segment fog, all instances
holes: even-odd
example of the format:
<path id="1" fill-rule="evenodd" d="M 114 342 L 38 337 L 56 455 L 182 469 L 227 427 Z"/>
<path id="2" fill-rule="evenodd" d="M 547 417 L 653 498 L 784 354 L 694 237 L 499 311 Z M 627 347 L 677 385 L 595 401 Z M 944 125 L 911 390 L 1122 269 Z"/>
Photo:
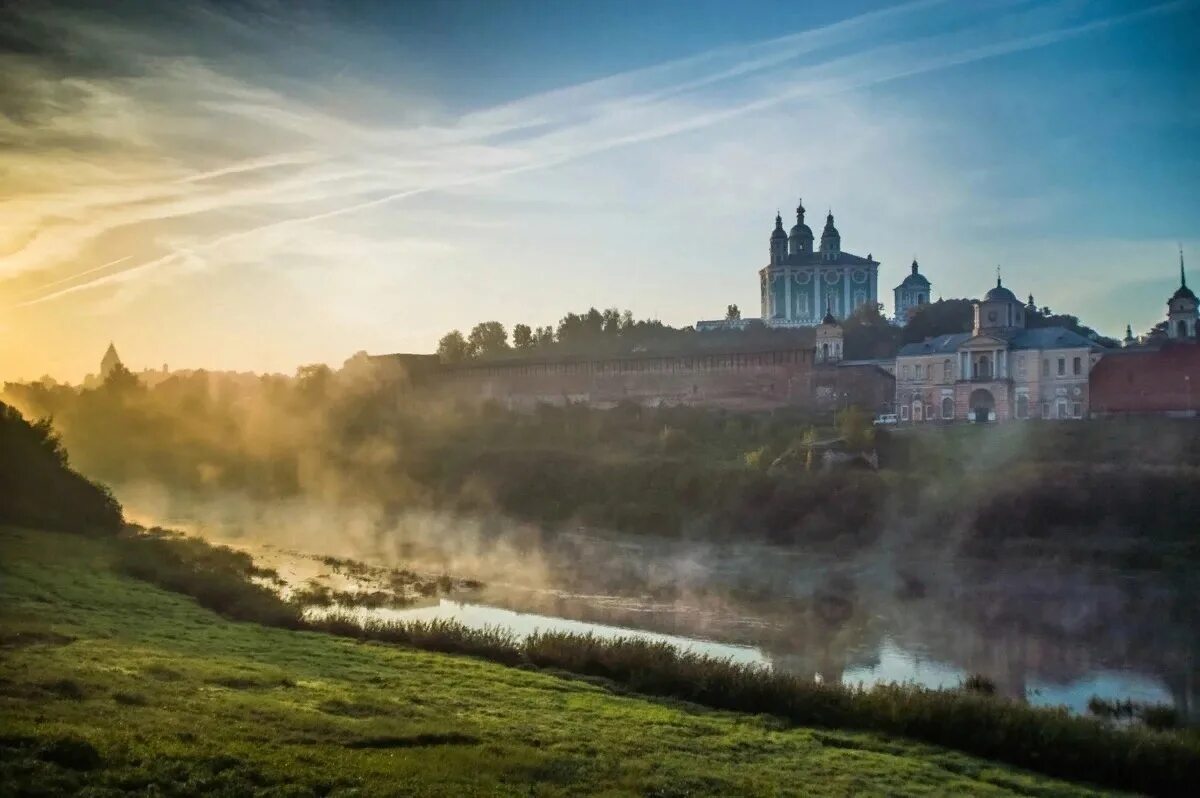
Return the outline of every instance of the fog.
<path id="1" fill-rule="evenodd" d="M 196 374 L 171 376 L 150 387 L 120 378 L 92 391 L 40 384 L 6 386 L 4 398 L 32 417 L 52 417 L 78 469 L 111 485 L 132 523 L 173 528 L 270 556 L 323 556 L 482 581 L 485 587 L 458 602 L 493 608 L 751 648 L 772 665 L 826 680 L 862 678 L 943 682 L 970 673 L 984 673 L 1012 698 L 1052 696 L 1079 707 L 1091 694 L 1168 700 L 1195 715 L 1198 592 L 1188 546 L 1197 480 L 1194 441 L 1175 426 L 1017 425 L 956 435 L 883 433 L 870 445 L 880 455 L 880 472 L 811 468 L 802 455 L 806 428 L 841 423 L 793 414 L 747 417 L 687 408 L 546 408 L 522 415 L 411 386 L 405 374 L 355 358 L 341 370 L 302 368 L 295 378 Z M 465 604 L 435 611 L 463 614 Z"/>

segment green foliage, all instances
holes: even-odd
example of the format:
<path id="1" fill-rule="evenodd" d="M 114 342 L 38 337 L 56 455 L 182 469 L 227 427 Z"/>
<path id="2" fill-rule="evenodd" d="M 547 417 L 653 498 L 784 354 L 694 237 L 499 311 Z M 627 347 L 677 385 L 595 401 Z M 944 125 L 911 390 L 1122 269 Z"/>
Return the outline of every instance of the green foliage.
<path id="1" fill-rule="evenodd" d="M 173 591 L 191 596 L 201 605 L 233 620 L 249 621 L 286 628 L 300 628 L 301 616 L 298 607 L 284 602 L 271 589 L 251 581 L 251 577 L 264 575 L 254 565 L 249 555 L 221 546 L 214 546 L 200 539 L 185 538 L 158 530 L 133 532 L 121 538 L 117 564 L 122 572 Z"/>
<path id="2" fill-rule="evenodd" d="M 487 321 L 474 325 L 467 338 L 467 352 L 470 357 L 481 358 L 495 357 L 508 353 L 510 349 L 508 342 L 508 334 L 504 326 L 499 321 Z"/>
<path id="3" fill-rule="evenodd" d="M 0 658 L 0 702 L 5 723 L 0 740 L 0 795 L 396 795 L 616 795 L 773 796 L 802 784 L 806 795 L 886 794 L 1093 795 L 1097 792 L 950 751 L 877 734 L 789 727 L 775 717 L 704 710 L 693 704 L 637 697 L 612 681 L 528 665 L 517 668 L 401 646 L 224 621 L 188 599 L 121 576 L 107 566 L 114 545 L 67 535 L 0 529 L 0 637 L 10 641 L 18 630 L 39 642 L 5 650 Z M 82 700 L 64 700 L 29 688 L 36 683 L 62 680 L 83 684 Z M 86 771 L 69 766 L 97 762 L 84 747 L 62 746 L 61 740 L 86 743 L 99 757 L 100 766 Z M 141 696 L 137 702 L 117 701 L 117 694 Z"/>
<path id="4" fill-rule="evenodd" d="M 442 362 L 449 364 L 461 363 L 470 357 L 471 351 L 467 341 L 459 330 L 452 330 L 444 335 L 439 341 L 436 353 Z"/>
<path id="5" fill-rule="evenodd" d="M 136 689 L 147 701 L 118 710 L 135 715 L 139 728 L 168 723 L 168 738 L 186 730 L 210 752 L 251 768 L 250 756 L 266 784 L 295 769 L 264 757 L 304 729 L 307 756 L 324 757 L 333 749 L 372 750 L 427 744 L 427 748 L 474 744 L 474 740 L 525 738 L 510 722 L 533 722 L 546 735 L 548 721 L 600 746 L 612 745 L 614 731 L 658 747 L 654 761 L 664 768 L 665 745 L 684 744 L 678 724 L 719 724 L 712 732 L 731 743 L 735 726 L 764 724 L 763 714 L 801 725 L 888 734 L 889 740 L 855 742 L 843 732 L 819 732 L 837 748 L 863 753 L 883 744 L 894 758 L 918 752 L 898 738 L 916 739 L 1054 775 L 1152 794 L 1187 794 L 1200 774 L 1200 743 L 1186 734 L 1123 728 L 970 692 L 925 690 L 896 684 L 864 691 L 708 657 L 641 640 L 604 640 L 591 636 L 540 634 L 518 641 L 502 631 L 465 629 L 452 623 L 357 625 L 351 617 L 331 617 L 310 627 L 361 641 L 395 643 L 605 681 L 620 688 L 747 714 L 738 716 L 678 714 L 678 709 L 611 697 L 588 682 L 561 682 L 529 671 L 505 670 L 386 647 L 346 647 L 334 637 L 304 635 L 246 624 L 223 624 L 159 593 L 145 593 L 95 567 L 98 553 L 48 533 L 0 534 L 0 568 L 21 576 L 0 581 L 0 595 L 10 615 L 30 606 L 30 592 L 81 600 L 63 628 L 86 637 L 100 629 L 109 640 L 71 644 L 108 667 L 85 667 L 76 653 L 55 656 L 56 647 L 29 647 L 0 666 L 7 688 L 29 677 L 87 680 L 80 701 L 43 701 L 10 717 L 22 734 L 35 731 L 33 716 L 55 715 L 54 730 L 79 730 L 102 757 L 104 780 L 126 768 L 130 751 L 108 742 L 105 730 L 125 727 L 133 719 L 95 711 L 95 697 Z M 809 740 L 806 730 L 780 731 L 777 724 L 773 744 L 762 750 L 736 747 L 738 768 L 754 767 L 767 750 L 777 751 L 794 733 Z M 254 718 L 252 745 L 231 738 L 227 715 Z M 0 752 L 0 761 L 27 761 L 34 740 Z M 149 678 L 149 667 L 174 651 L 169 679 Z M 645 724 L 656 724 L 662 713 L 670 713 L 675 732 L 647 735 Z M 473 726 L 428 726 L 426 719 L 470 717 Z M 688 768 L 714 768 L 714 763 L 692 751 Z M 960 760 L 950 773 L 976 772 L 973 760 Z M 606 725 L 612 713 L 622 713 L 622 732 Z M 221 686 L 197 701 L 196 684 Z M 715 793 L 746 793 L 722 781 Z M 298 724 L 292 734 L 268 731 L 280 725 Z M 205 560 L 211 555 L 190 550 L 180 557 Z M 588 704 L 597 715 L 581 716 L 581 702 Z M 163 546 L 181 546 L 183 541 L 162 538 Z M 397 707 L 389 716 L 370 707 Z M 312 660 L 319 652 L 342 660 Z M 863 779 L 862 756 L 852 766 Z M 948 756 L 924 748 L 919 756 Z M 898 773 L 883 783 L 895 789 Z M 961 783 L 949 792 L 972 792 Z M 222 569 L 197 569 L 209 577 Z M 228 564 L 228 553 L 210 554 Z"/>
<path id="6" fill-rule="evenodd" d="M 532 330 L 527 324 L 519 323 L 513 326 L 513 347 L 519 350 L 526 350 L 531 348 L 536 344 Z"/>
<path id="7" fill-rule="evenodd" d="M 865 303 L 857 308 L 842 324 L 843 334 L 843 350 L 845 359 L 884 359 L 894 357 L 898 349 L 900 336 L 900 329 L 892 324 L 883 316 L 882 306 L 876 303 Z"/>
<path id="8" fill-rule="evenodd" d="M 958 299 L 940 300 L 917 306 L 901 331 L 901 344 L 920 342 L 928 338 L 970 331 L 972 327 L 974 314 L 972 301 L 968 299 Z"/>
<path id="9" fill-rule="evenodd" d="M 0 523 L 19 524 L 91 534 L 115 534 L 123 524 L 120 507 L 106 489 L 88 480 L 70 468 L 66 452 L 47 418 L 30 424 L 14 409 L 0 402 Z"/>
<path id="10" fill-rule="evenodd" d="M 847 447 L 852 451 L 868 451 L 874 443 L 874 429 L 870 415 L 860 408 L 853 405 L 846 408 L 838 413 L 837 422 L 839 433 Z"/>

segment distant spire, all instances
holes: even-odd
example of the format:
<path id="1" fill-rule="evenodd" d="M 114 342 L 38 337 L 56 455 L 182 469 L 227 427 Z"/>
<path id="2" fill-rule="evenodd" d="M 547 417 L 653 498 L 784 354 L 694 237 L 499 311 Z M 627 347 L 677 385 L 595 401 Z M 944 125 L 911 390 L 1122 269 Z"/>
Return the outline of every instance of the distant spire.
<path id="1" fill-rule="evenodd" d="M 1184 259 L 1183 254 L 1182 247 L 1180 244 L 1179 248 L 1180 258 L 1180 271 L 1181 287 L 1186 289 L 1186 278 L 1184 266 Z"/>
<path id="2" fill-rule="evenodd" d="M 918 274 L 918 262 L 915 255 L 911 265 L 911 271 L 913 275 Z"/>
<path id="3" fill-rule="evenodd" d="M 1131 325 L 1127 323 L 1125 338 L 1125 341 L 1132 341 L 1133 337 L 1131 327 Z"/>
<path id="4" fill-rule="evenodd" d="M 1001 269 L 1000 265 L 997 265 L 996 270 L 997 281 L 996 286 L 998 288 L 1002 287 L 1001 276 Z"/>
<path id="5" fill-rule="evenodd" d="M 802 198 L 798 200 L 798 204 L 796 209 L 797 219 L 798 224 L 803 224 L 804 221 L 805 209 L 802 202 Z"/>

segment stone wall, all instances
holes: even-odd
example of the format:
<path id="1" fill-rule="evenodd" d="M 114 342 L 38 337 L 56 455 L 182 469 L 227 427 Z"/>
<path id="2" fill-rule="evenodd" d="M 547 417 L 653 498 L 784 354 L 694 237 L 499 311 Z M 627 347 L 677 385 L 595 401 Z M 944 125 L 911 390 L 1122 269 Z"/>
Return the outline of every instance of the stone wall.
<path id="1" fill-rule="evenodd" d="M 687 404 L 756 411 L 789 405 L 811 405 L 813 401 L 813 350 L 809 348 L 682 355 L 639 355 L 597 359 L 517 360 L 475 363 L 443 368 L 435 388 L 457 398 L 493 400 L 513 408 L 528 408 L 541 403 L 579 402 L 607 408 L 626 401 L 648 405 Z"/>

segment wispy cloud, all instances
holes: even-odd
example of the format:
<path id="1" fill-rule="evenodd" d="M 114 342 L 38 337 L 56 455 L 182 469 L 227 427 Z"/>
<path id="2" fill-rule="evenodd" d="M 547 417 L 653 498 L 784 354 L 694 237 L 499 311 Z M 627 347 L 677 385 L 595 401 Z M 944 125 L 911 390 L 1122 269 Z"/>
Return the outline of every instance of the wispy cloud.
<path id="1" fill-rule="evenodd" d="M 254 69 L 230 67 L 195 56 L 180 56 L 135 29 L 45 14 L 41 24 L 68 34 L 76 62 L 92 63 L 88 51 L 120 44 L 129 55 L 117 68 L 62 75 L 63 64 L 28 54 L 7 55 L 0 63 L 23 80 L 22 115 L 0 120 L 0 139 L 9 145 L 0 156 L 0 170 L 17 176 L 0 197 L 0 295 L 19 305 L 39 304 L 103 286 L 128 283 L 177 263 L 217 263 L 264 256 L 263 242 L 277 242 L 313 228 L 324 228 L 323 250 L 336 259 L 337 220 L 429 194 L 481 188 L 611 151 L 689 133 L 792 103 L 803 103 L 1081 36 L 1151 14 L 1169 13 L 1185 3 L 1166 2 L 1124 15 L 1089 18 L 1072 3 L 991 2 L 969 9 L 945 0 L 922 0 L 796 34 L 714 51 L 559 89 L 432 123 L 378 122 L 390 114 L 332 112 L 313 97 L 320 92 L 262 78 L 289 70 L 292 57 L 260 34 L 278 19 L 234 16 L 203 5 L 196 19 L 263 40 L 268 47 Z"/>

